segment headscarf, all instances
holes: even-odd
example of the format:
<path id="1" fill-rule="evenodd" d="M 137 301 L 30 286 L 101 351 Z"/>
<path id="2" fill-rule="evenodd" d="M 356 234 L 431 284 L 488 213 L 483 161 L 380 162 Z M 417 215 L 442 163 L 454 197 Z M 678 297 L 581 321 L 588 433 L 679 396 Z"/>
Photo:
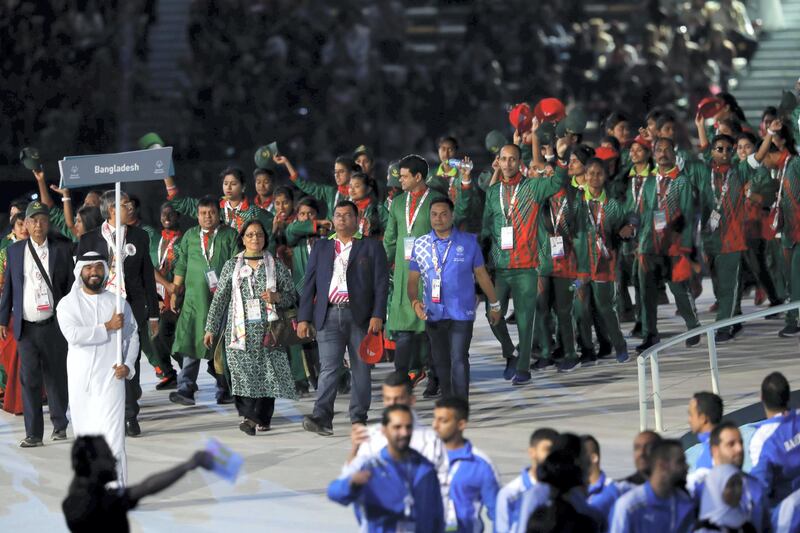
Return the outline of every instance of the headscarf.
<path id="1" fill-rule="evenodd" d="M 244 263 L 244 251 L 231 259 L 235 264 L 232 280 L 231 326 L 231 338 L 228 348 L 245 351 L 246 345 L 246 319 L 244 309 L 244 302 L 241 291 L 241 286 L 243 279 L 252 278 L 248 280 L 251 289 L 255 287 L 253 280 L 257 274 L 255 270 Z M 264 248 L 262 264 L 265 270 L 265 289 L 269 292 L 275 292 L 277 287 L 277 277 L 275 259 Z M 266 303 L 266 322 L 272 322 L 279 319 L 273 304 Z M 252 298 L 260 300 L 260 294 L 251 294 Z"/>
<path id="2" fill-rule="evenodd" d="M 723 492 L 729 480 L 735 475 L 741 475 L 741 470 L 731 464 L 724 464 L 713 467 L 706 479 L 702 494 L 699 520 L 706 520 L 717 527 L 739 528 L 749 519 L 749 514 L 744 510 L 742 505 L 731 507 L 723 500 Z"/>
<path id="3" fill-rule="evenodd" d="M 88 251 L 77 258 L 74 270 L 74 281 L 72 289 L 75 290 L 81 290 L 84 286 L 81 276 L 82 267 L 97 263 L 102 263 L 104 267 L 104 273 L 103 286 L 105 286 L 109 273 L 109 269 L 106 257 L 97 251 Z"/>

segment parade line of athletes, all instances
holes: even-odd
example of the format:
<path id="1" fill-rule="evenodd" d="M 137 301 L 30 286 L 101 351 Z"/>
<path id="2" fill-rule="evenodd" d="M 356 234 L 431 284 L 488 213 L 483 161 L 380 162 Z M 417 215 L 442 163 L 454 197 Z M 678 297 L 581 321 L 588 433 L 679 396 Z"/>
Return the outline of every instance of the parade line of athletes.
<path id="1" fill-rule="evenodd" d="M 624 364 L 631 356 L 620 322 L 632 322 L 637 353 L 660 342 L 656 307 L 665 301 L 668 286 L 688 330 L 700 326 L 694 304 L 703 270 L 712 277 L 717 320 L 737 315 L 745 288 L 756 287 L 756 300 L 773 306 L 800 299 L 800 164 L 795 146 L 795 107 L 767 108 L 759 128 L 748 127 L 734 97 L 724 93 L 701 102 L 696 119 L 699 146 L 680 146 L 674 138 L 676 116 L 668 110 L 652 110 L 634 137 L 636 118 L 615 112 L 603 122 L 604 135 L 596 148 L 581 141 L 587 119 L 578 107 L 568 113 L 556 98 L 514 107 L 508 118 L 516 125 L 511 142 L 496 130 L 486 137 L 486 148 L 496 155 L 491 168 L 475 176 L 470 158 L 460 156 L 457 139 L 446 136 L 438 140 L 439 163 L 433 165 L 412 154 L 389 165 L 385 198 L 379 198 L 373 154 L 365 145 L 333 162 L 333 186 L 300 178 L 290 159 L 273 144 L 258 149 L 252 178 L 233 166 L 219 172 L 222 196 L 195 198 L 172 177 L 166 179 L 159 231 L 141 222 L 140 199 L 123 194 L 121 219 L 125 225 L 122 259 L 114 257 L 114 192 L 88 192 L 78 209 L 69 191 L 47 184 L 36 149 L 23 150 L 22 163 L 33 171 L 42 201 L 12 206 L 11 230 L 0 253 L 5 289 L 0 300 L 0 331 L 4 352 L 6 404 L 20 394 L 27 427 L 23 447 L 42 445 L 42 384 L 46 385 L 55 438 L 65 438 L 67 401 L 66 342 L 55 316 L 56 306 L 81 274 L 60 266 L 50 276 L 30 259 L 35 253 L 46 264 L 48 246 L 67 260 L 91 261 L 95 251 L 106 261 L 105 290 L 123 293 L 133 313 L 139 344 L 175 404 L 194 405 L 201 365 L 215 378 L 217 403 L 235 403 L 241 419 L 240 429 L 251 436 L 270 428 L 275 398 L 296 399 L 316 387 L 314 411 L 303 419 L 304 429 L 324 435 L 333 434 L 333 404 L 337 393 L 350 392 L 349 422 L 365 424 L 370 406 L 370 370 L 381 355 L 416 384 L 428 377 L 424 397 L 469 397 L 469 350 L 476 313 L 485 314 L 502 350 L 497 371 L 515 387 L 530 384 L 532 373 L 552 370 L 570 372 L 606 359 Z M 125 380 L 125 433 L 139 436 L 139 354 Z M 800 336 L 797 312 L 787 313 L 781 336 Z M 157 134 L 148 134 L 139 141 L 143 149 L 165 145 Z M 716 342 L 730 341 L 742 330 L 739 326 L 717 332 Z M 178 226 L 179 214 L 196 219 L 197 225 L 185 230 Z M 48 342 L 33 341 L 24 334 L 40 328 Z M 16 268 L 27 282 L 11 295 Z M 56 232 L 73 242 L 62 252 Z M 507 324 L 516 324 L 519 342 L 512 341 Z M 275 185 L 284 172 L 294 187 Z M 116 276 L 121 261 L 125 277 Z"/>

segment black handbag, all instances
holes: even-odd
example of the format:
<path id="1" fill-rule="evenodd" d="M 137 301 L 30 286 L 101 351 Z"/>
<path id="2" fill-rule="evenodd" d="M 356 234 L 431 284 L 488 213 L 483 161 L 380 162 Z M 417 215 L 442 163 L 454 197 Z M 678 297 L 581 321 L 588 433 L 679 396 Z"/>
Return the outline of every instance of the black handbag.
<path id="1" fill-rule="evenodd" d="M 312 329 L 312 335 L 306 338 L 300 338 L 297 334 L 297 329 L 298 325 L 296 308 L 291 308 L 287 309 L 276 309 L 279 319 L 271 322 L 268 322 L 262 345 L 269 348 L 282 347 L 286 348 L 297 345 L 308 344 L 314 341 L 313 326 Z"/>

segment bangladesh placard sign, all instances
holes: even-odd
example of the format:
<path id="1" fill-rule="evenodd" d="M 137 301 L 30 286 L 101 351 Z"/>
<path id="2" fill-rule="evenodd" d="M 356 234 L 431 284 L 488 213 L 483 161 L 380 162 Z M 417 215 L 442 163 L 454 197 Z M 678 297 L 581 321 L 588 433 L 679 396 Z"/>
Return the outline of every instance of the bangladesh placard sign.
<path id="1" fill-rule="evenodd" d="M 77 188 L 119 182 L 134 182 L 141 181 L 162 180 L 169 176 L 172 159 L 172 147 L 167 147 L 111 154 L 106 154 L 83 156 L 68 156 L 59 162 L 59 166 L 63 187 L 70 188 Z"/>

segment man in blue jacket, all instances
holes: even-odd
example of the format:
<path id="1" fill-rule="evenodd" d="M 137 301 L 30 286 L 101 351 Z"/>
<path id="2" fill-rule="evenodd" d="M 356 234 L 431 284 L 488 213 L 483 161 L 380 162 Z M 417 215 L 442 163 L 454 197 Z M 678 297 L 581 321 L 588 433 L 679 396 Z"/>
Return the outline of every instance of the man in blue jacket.
<path id="1" fill-rule="evenodd" d="M 489 520 L 494 521 L 496 500 L 499 487 L 499 476 L 489 458 L 481 451 L 464 438 L 464 431 L 468 422 L 469 406 L 465 399 L 458 397 L 444 397 L 435 403 L 433 427 L 447 450 L 449 465 L 448 475 L 443 490 L 446 531 L 470 532 L 483 532 L 481 509 L 486 506 Z"/>
<path id="2" fill-rule="evenodd" d="M 440 486 L 434 465 L 409 446 L 413 430 L 413 418 L 410 407 L 396 403 L 383 411 L 382 428 L 388 444 L 377 456 L 367 457 L 359 456 L 350 464 L 344 475 L 330 484 L 328 488 L 328 498 L 343 505 L 355 504 L 356 514 L 363 531 L 379 533 L 387 532 L 431 532 L 440 533 L 444 531 L 443 511 Z"/>

